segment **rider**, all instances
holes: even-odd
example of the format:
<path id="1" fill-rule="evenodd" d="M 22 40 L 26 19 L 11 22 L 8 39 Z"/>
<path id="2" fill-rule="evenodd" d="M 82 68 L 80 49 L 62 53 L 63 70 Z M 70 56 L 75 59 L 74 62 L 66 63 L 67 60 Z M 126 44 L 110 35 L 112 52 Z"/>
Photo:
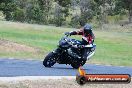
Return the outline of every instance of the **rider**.
<path id="1" fill-rule="evenodd" d="M 78 45 L 75 45 L 72 47 L 77 48 L 82 48 L 84 49 L 83 58 L 84 59 L 86 59 L 88 55 L 87 51 L 88 50 L 84 48 L 87 44 L 88 45 L 92 47 L 93 45 L 93 44 L 95 37 L 92 31 L 92 26 L 89 24 L 85 24 L 84 27 L 80 28 L 81 29 L 77 31 L 67 32 L 66 31 L 65 35 L 82 35 L 82 41 L 80 43 L 82 44 Z"/>

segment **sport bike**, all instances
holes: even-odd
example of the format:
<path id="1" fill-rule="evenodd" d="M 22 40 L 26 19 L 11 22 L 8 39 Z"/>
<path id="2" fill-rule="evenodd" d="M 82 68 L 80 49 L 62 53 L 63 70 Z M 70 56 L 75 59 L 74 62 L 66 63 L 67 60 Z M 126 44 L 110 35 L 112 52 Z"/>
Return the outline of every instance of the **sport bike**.
<path id="1" fill-rule="evenodd" d="M 54 50 L 48 54 L 45 58 L 43 62 L 43 65 L 46 67 L 50 67 L 54 65 L 56 63 L 62 64 L 66 64 L 66 65 L 68 64 L 72 66 L 72 67 L 76 69 L 85 64 L 87 60 L 94 55 L 96 47 L 96 44 L 86 45 L 85 44 L 84 48 L 74 48 L 74 46 L 81 45 L 81 42 L 78 40 L 70 38 L 68 35 L 66 35 L 61 38 L 57 47 L 58 48 Z M 84 51 L 85 52 L 87 53 L 87 57 L 85 58 L 83 58 Z"/>

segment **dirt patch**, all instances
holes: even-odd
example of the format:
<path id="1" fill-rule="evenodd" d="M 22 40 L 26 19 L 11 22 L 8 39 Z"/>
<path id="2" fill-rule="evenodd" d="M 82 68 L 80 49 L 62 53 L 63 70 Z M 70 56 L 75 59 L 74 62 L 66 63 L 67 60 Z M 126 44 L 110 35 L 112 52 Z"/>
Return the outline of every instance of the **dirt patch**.
<path id="1" fill-rule="evenodd" d="M 33 53 L 36 52 L 37 49 L 36 49 L 32 47 L 20 44 L 10 41 L 2 39 L 0 39 L 0 49 L 1 51 L 12 52 L 20 51 L 21 52 L 29 52 Z"/>
<path id="2" fill-rule="evenodd" d="M 78 84 L 77 83 L 75 80 L 76 79 L 51 79 L 53 80 L 47 79 L 42 79 L 44 80 L 40 79 L 42 80 L 32 80 L 34 81 L 29 80 L 17 81 L 6 82 L 4 83 L 0 82 L 0 88 L 132 88 L 132 83 L 126 84 L 86 84 L 82 86 Z"/>

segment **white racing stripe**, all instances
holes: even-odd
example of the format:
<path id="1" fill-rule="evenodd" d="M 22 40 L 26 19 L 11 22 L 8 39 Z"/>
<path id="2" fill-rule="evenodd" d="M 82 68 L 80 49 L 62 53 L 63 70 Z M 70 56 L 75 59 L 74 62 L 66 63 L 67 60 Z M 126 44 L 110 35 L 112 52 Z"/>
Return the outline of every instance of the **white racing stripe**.
<path id="1" fill-rule="evenodd" d="M 87 58 L 88 61 L 89 59 L 90 58 L 96 53 L 94 52 L 92 52 Z"/>

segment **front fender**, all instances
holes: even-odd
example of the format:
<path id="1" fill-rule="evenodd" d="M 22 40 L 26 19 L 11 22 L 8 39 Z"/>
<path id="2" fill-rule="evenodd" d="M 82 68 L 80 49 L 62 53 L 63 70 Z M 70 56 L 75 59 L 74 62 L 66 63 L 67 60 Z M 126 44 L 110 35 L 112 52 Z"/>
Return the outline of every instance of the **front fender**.
<path id="1" fill-rule="evenodd" d="M 58 48 L 54 50 L 53 49 L 52 53 L 57 54 L 61 54 L 62 51 L 61 48 Z"/>

